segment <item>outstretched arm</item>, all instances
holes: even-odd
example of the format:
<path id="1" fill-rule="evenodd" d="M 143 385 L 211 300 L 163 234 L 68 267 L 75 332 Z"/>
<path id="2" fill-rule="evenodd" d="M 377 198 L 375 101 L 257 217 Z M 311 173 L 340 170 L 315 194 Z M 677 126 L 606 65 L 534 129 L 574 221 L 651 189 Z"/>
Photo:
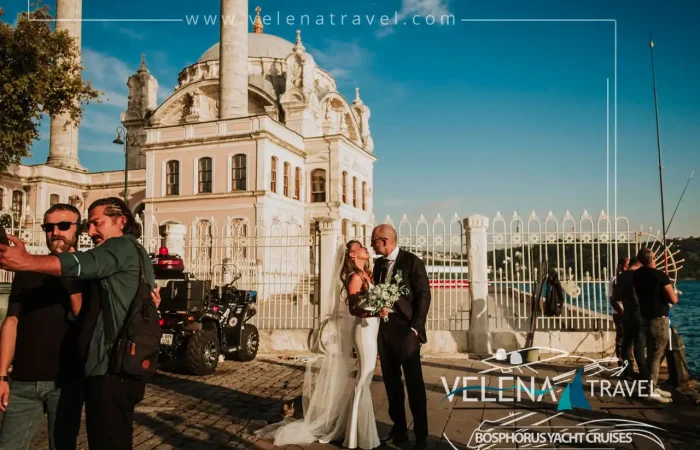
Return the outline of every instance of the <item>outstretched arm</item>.
<path id="1" fill-rule="evenodd" d="M 418 332 L 418 336 L 425 340 L 425 327 L 431 301 L 431 294 L 428 275 L 423 261 L 416 257 L 414 261 L 413 271 L 410 277 L 410 284 L 414 297 L 414 304 L 418 306 L 415 307 L 411 321 L 411 327 Z"/>

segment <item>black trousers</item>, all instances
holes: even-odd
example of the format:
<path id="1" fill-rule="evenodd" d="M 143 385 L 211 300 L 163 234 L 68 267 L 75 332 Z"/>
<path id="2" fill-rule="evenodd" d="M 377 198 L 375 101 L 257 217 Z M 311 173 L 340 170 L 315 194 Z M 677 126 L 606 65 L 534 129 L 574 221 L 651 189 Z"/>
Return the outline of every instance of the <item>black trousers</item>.
<path id="1" fill-rule="evenodd" d="M 85 402 L 86 424 L 89 448 L 103 450 L 131 450 L 133 446 L 133 423 L 135 406 L 143 399 L 145 392 L 145 381 L 112 375 L 85 377 Z"/>
<path id="2" fill-rule="evenodd" d="M 423 378 L 420 356 L 420 342 L 418 337 L 410 328 L 409 324 L 395 314 L 390 314 L 388 322 L 381 322 L 378 340 L 378 346 L 381 368 L 389 404 L 389 414 L 394 426 L 391 432 L 402 433 L 408 430 L 404 404 L 405 402 L 404 385 L 402 381 L 402 371 L 406 382 L 409 404 L 414 422 L 414 431 L 417 441 L 425 441 L 428 436 L 427 409 L 427 396 Z"/>

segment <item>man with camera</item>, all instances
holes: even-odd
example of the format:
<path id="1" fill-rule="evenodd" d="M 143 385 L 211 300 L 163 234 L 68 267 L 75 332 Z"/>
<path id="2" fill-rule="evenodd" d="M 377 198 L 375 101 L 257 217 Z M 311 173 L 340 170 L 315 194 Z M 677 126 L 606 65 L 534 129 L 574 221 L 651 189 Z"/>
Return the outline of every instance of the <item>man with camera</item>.
<path id="1" fill-rule="evenodd" d="M 84 390 L 87 430 L 89 447 L 97 449 L 132 449 L 134 408 L 144 397 L 146 380 L 155 370 L 160 331 L 155 303 L 158 295 L 149 254 L 137 241 L 141 231 L 125 201 L 115 197 L 96 200 L 89 208 L 88 233 L 96 247 L 88 251 L 37 256 L 28 254 L 20 240 L 13 236 L 9 237 L 14 246 L 0 245 L 0 268 L 7 270 L 36 272 L 74 280 L 85 280 L 84 301 L 91 309 L 90 318 L 86 317 L 91 332 L 86 356 Z M 134 329 L 143 333 L 135 336 Z"/>
<path id="2" fill-rule="evenodd" d="M 51 449 L 75 449 L 79 430 L 82 406 L 79 381 L 82 370 L 74 345 L 77 324 L 74 319 L 80 313 L 82 297 L 78 285 L 66 282 L 57 276 L 28 272 L 17 272 L 13 280 L 7 314 L 0 333 L 0 410 L 5 412 L 0 430 L 0 449 L 24 449 L 28 447 L 46 411 L 48 418 L 49 444 Z M 47 247 L 53 255 L 75 250 L 79 231 L 80 212 L 69 204 L 55 204 L 45 213 L 42 228 L 45 233 Z M 9 368 L 14 358 L 11 383 L 9 383 Z"/>

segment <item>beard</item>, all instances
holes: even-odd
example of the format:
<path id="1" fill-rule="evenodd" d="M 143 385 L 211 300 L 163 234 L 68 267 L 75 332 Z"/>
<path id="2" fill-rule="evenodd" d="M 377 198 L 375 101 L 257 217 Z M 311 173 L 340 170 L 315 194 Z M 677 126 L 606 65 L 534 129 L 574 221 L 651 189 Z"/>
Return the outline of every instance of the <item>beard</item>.
<path id="1" fill-rule="evenodd" d="M 75 248 L 77 240 L 75 238 L 70 240 L 62 236 L 54 236 L 49 243 L 49 247 L 52 252 L 59 250 L 63 252 L 67 252 L 71 247 Z"/>

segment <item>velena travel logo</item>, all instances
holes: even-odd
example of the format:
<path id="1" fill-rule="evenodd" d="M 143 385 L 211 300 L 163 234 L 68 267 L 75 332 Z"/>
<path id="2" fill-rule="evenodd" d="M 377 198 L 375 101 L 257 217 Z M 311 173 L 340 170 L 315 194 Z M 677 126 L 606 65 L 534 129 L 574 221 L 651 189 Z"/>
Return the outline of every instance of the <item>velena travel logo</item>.
<path id="1" fill-rule="evenodd" d="M 553 356 L 531 363 L 523 364 L 519 351 L 508 353 L 500 348 L 496 356 L 482 361 L 490 367 L 473 376 L 457 376 L 452 381 L 442 376 L 442 383 L 446 394 L 440 401 L 459 402 L 491 402 L 504 403 L 528 400 L 536 404 L 545 401 L 556 405 L 556 414 L 543 416 L 542 412 L 534 411 L 510 413 L 501 419 L 482 421 L 479 427 L 473 431 L 468 444 L 469 449 L 483 449 L 501 444 L 537 445 L 539 449 L 559 445 L 607 445 L 610 449 L 617 445 L 628 445 L 641 438 L 652 441 L 664 449 L 663 443 L 655 433 L 664 429 L 641 422 L 622 419 L 602 418 L 565 426 L 555 426 L 551 420 L 558 417 L 565 418 L 570 422 L 572 417 L 564 417 L 565 413 L 576 409 L 594 411 L 585 395 L 588 391 L 591 397 L 615 397 L 642 398 L 654 395 L 647 380 L 627 380 L 605 379 L 617 377 L 624 371 L 625 367 L 606 368 L 605 364 L 617 365 L 617 358 L 594 359 L 575 355 L 556 349 L 538 347 L 532 348 Z M 537 367 L 561 359 L 572 360 L 587 361 L 573 370 L 551 377 L 538 375 Z M 453 448 L 457 449 L 445 434 L 446 439 Z M 528 371 L 536 375 L 527 376 Z"/>

